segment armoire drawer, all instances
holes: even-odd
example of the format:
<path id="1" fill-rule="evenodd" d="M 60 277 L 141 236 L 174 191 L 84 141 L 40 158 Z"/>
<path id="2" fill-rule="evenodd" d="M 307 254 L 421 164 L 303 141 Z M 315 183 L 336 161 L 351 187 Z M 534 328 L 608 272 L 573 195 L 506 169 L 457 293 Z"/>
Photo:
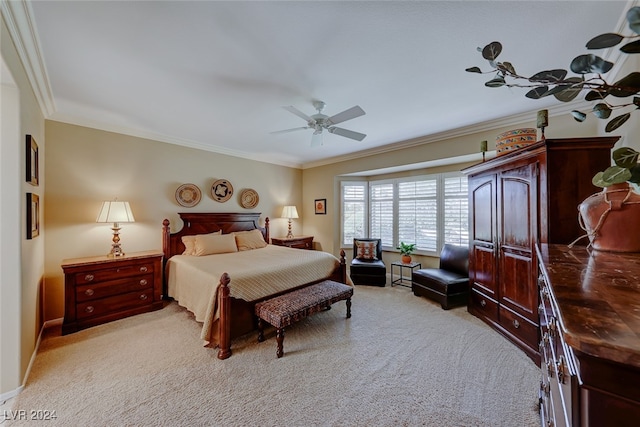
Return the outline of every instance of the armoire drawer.
<path id="1" fill-rule="evenodd" d="M 471 311 L 478 315 L 486 318 L 494 322 L 498 322 L 498 305 L 494 300 L 483 294 L 473 287 L 470 296 L 470 300 L 469 302 Z"/>
<path id="2" fill-rule="evenodd" d="M 538 348 L 540 340 L 539 339 L 539 331 L 538 326 L 527 319 L 516 314 L 506 308 L 501 306 L 499 310 L 500 325 L 513 335 L 517 337 L 528 345 L 529 347 Z"/>

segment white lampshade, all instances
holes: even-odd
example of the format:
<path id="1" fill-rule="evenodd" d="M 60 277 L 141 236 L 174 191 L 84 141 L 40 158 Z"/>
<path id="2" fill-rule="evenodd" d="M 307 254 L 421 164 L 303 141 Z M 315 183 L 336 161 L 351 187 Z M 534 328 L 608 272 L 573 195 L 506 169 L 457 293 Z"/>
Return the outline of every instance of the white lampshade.
<path id="1" fill-rule="evenodd" d="M 281 217 L 291 219 L 295 219 L 299 218 L 297 211 L 296 206 L 284 206 Z"/>
<path id="2" fill-rule="evenodd" d="M 114 223 L 135 222 L 135 220 L 128 202 L 120 201 L 104 201 L 96 221 L 98 223 Z"/>

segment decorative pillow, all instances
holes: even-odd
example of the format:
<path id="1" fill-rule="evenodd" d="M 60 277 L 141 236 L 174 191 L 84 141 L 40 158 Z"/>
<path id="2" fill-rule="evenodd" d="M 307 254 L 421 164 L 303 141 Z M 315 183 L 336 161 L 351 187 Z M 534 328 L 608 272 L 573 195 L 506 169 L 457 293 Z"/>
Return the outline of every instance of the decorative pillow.
<path id="1" fill-rule="evenodd" d="M 195 241 L 194 256 L 200 256 L 214 254 L 229 253 L 238 251 L 236 244 L 235 238 L 233 234 L 209 234 L 207 235 L 197 235 Z"/>
<path id="2" fill-rule="evenodd" d="M 181 239 L 185 247 L 185 251 L 181 254 L 184 255 L 195 255 L 195 240 L 197 236 L 198 235 L 192 235 L 190 236 L 183 236 Z M 209 234 L 219 235 L 222 234 L 222 230 Z"/>
<path id="3" fill-rule="evenodd" d="M 371 261 L 378 260 L 377 255 L 377 241 L 360 241 L 356 240 L 356 244 L 357 248 L 356 258 L 362 260 L 367 261 Z"/>
<path id="4" fill-rule="evenodd" d="M 267 244 L 264 239 L 262 232 L 257 229 L 248 231 L 238 232 L 232 233 L 235 235 L 236 243 L 238 250 L 241 251 L 263 248 L 267 246 Z"/>

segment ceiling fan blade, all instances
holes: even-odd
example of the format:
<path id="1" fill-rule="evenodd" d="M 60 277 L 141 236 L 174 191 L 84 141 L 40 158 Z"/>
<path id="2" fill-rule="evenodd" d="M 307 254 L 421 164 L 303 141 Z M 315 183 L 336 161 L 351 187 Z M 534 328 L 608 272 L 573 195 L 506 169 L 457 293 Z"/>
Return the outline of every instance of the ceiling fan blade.
<path id="1" fill-rule="evenodd" d="M 337 124 L 354 118 L 359 117 L 366 114 L 363 109 L 359 106 L 355 106 L 335 115 L 328 118 L 327 121 L 331 124 Z"/>
<path id="2" fill-rule="evenodd" d="M 283 106 L 284 109 L 294 114 L 308 122 L 315 122 L 312 118 L 308 116 L 296 108 L 292 106 Z"/>
<path id="3" fill-rule="evenodd" d="M 322 146 L 323 144 L 323 136 L 322 132 L 314 132 L 311 139 L 311 147 L 315 147 Z"/>
<path id="4" fill-rule="evenodd" d="M 298 128 L 294 128 L 276 131 L 270 132 L 270 134 L 279 134 L 291 132 L 301 130 L 309 129 L 309 127 L 296 127 Z"/>
<path id="5" fill-rule="evenodd" d="M 364 134 L 342 128 L 336 127 L 331 127 L 327 129 L 331 133 L 335 134 L 352 139 L 356 140 L 361 141 L 366 137 L 366 134 Z"/>

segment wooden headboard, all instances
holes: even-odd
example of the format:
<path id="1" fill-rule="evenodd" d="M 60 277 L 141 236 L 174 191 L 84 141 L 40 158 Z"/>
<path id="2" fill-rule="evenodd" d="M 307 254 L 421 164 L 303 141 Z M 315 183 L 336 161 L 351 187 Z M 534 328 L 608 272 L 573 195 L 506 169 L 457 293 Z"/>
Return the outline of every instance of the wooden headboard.
<path id="1" fill-rule="evenodd" d="M 260 227 L 258 222 L 261 213 L 178 213 L 183 222 L 181 230 L 175 233 L 171 233 L 170 228 L 170 223 L 168 219 L 163 220 L 163 249 L 165 262 L 172 256 L 178 254 L 182 254 L 185 249 L 181 239 L 183 236 L 212 233 L 221 230 L 224 235 L 236 231 L 244 231 L 258 229 L 262 232 L 266 242 L 269 243 L 269 218 L 265 218 L 265 227 Z"/>

